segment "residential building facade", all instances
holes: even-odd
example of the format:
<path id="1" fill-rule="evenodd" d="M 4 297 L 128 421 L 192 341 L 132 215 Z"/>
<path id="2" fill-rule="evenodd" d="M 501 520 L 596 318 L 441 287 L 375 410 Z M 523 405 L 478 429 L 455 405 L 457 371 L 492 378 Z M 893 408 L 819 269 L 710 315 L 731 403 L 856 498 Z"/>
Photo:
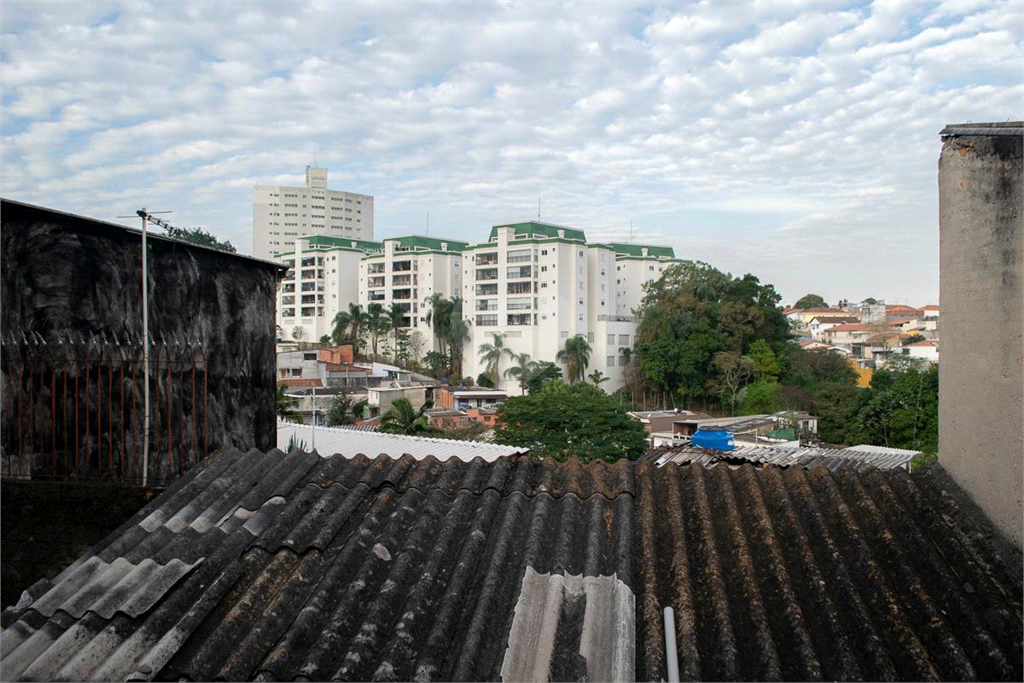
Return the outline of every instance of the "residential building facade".
<path id="1" fill-rule="evenodd" d="M 292 250 L 279 255 L 277 259 L 287 266 L 288 270 L 278 289 L 277 324 L 283 337 L 300 341 L 314 342 L 333 332 L 334 319 L 338 312 L 348 310 L 349 304 L 360 302 L 357 274 L 363 256 L 381 251 L 384 246 L 379 243 L 317 235 L 295 238 Z"/>
<path id="2" fill-rule="evenodd" d="M 635 344 L 636 322 L 633 312 L 643 298 L 642 284 L 658 278 L 664 268 L 678 262 L 671 249 L 629 244 L 588 244 L 583 231 L 536 221 L 493 226 L 488 242 L 465 248 L 463 263 L 464 314 L 468 317 L 470 334 L 464 346 L 464 374 L 474 378 L 487 369 L 478 349 L 500 335 L 506 348 L 513 354 L 527 354 L 534 361 L 554 361 L 568 338 L 581 334 L 592 347 L 588 373 L 598 370 L 610 381 L 602 387 L 611 392 L 623 385 L 624 360 L 620 350 Z M 499 363 L 498 387 L 516 389 L 514 382 L 503 376 L 510 363 L 506 356 Z"/>
<path id="3" fill-rule="evenodd" d="M 253 223 L 253 255 L 258 258 L 273 259 L 290 250 L 298 238 L 313 235 L 322 235 L 353 240 L 368 241 L 374 238 L 374 200 L 372 196 L 328 189 L 328 169 L 306 166 L 306 187 L 254 186 Z"/>
<path id="4" fill-rule="evenodd" d="M 379 251 L 364 254 L 358 264 L 358 301 L 365 308 L 376 302 L 388 311 L 394 303 L 405 311 L 402 327 L 420 331 L 424 342 L 423 353 L 436 349 L 436 340 L 428 323 L 431 297 L 438 293 L 445 299 L 462 295 L 462 253 L 467 243 L 447 239 L 412 235 L 403 237 L 385 239 Z"/>

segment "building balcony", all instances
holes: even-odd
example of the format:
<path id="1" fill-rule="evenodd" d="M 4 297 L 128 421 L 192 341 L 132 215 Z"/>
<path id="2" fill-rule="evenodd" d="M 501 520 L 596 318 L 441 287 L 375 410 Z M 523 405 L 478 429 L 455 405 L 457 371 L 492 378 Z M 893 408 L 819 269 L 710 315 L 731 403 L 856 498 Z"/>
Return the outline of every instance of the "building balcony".
<path id="1" fill-rule="evenodd" d="M 400 286 L 407 286 L 412 284 L 412 277 L 407 274 L 405 275 L 397 275 L 393 276 L 392 281 L 392 285 L 397 287 Z"/>
<path id="2" fill-rule="evenodd" d="M 481 266 L 497 264 L 498 260 L 498 255 L 495 251 L 495 253 L 478 254 L 475 261 L 477 266 Z"/>
<path id="3" fill-rule="evenodd" d="M 392 299 L 396 301 L 408 300 L 412 298 L 411 289 L 396 289 L 392 291 Z"/>
<path id="4" fill-rule="evenodd" d="M 498 285 L 496 284 L 485 284 L 477 285 L 475 292 L 476 296 L 495 296 L 498 292 Z"/>
<path id="5" fill-rule="evenodd" d="M 375 291 L 368 291 L 368 301 L 381 301 L 385 300 L 386 296 L 385 292 L 380 290 Z"/>
<path id="6" fill-rule="evenodd" d="M 476 270 L 476 280 L 479 281 L 498 280 L 498 272 L 496 268 L 489 268 L 489 269 Z"/>
<path id="7" fill-rule="evenodd" d="M 412 270 L 411 261 L 395 261 L 392 266 L 392 272 L 408 272 Z"/>
<path id="8" fill-rule="evenodd" d="M 532 266 L 515 266 L 507 268 L 506 277 L 510 279 L 519 278 L 530 278 L 533 274 Z"/>
<path id="9" fill-rule="evenodd" d="M 493 300 L 477 300 L 475 310 L 478 311 L 498 311 L 498 305 L 497 301 Z"/>
<path id="10" fill-rule="evenodd" d="M 523 314 L 507 314 L 507 326 L 528 326 L 532 324 L 533 317 L 533 313 L 527 313 Z"/>

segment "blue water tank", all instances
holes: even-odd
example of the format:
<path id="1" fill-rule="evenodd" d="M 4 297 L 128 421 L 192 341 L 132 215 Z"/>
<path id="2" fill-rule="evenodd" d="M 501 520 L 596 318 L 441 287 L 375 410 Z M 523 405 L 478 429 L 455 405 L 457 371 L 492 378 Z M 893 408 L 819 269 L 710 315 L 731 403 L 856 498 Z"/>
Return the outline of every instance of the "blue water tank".
<path id="1" fill-rule="evenodd" d="M 733 435 L 730 431 L 724 429 L 712 428 L 699 428 L 693 435 L 691 441 L 693 446 L 709 449 L 724 450 L 734 450 L 735 446 Z"/>

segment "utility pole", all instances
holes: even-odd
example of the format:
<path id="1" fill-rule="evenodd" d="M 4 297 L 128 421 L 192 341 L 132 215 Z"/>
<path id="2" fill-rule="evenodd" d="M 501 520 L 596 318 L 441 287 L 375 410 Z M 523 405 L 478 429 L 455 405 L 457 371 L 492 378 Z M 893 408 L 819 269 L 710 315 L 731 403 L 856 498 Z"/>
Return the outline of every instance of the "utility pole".
<path id="1" fill-rule="evenodd" d="M 148 483 L 148 470 L 150 431 L 150 376 L 149 353 L 148 300 L 148 268 L 147 227 L 148 221 L 152 220 L 163 227 L 167 226 L 166 222 L 154 217 L 152 213 L 173 213 L 169 211 L 149 212 L 143 207 L 135 213 L 142 219 L 142 275 L 141 280 L 142 306 L 143 348 L 144 383 L 144 411 L 143 430 L 144 434 L 143 449 L 142 486 L 146 487 Z M 119 218 L 126 218 L 131 216 L 119 216 Z"/>

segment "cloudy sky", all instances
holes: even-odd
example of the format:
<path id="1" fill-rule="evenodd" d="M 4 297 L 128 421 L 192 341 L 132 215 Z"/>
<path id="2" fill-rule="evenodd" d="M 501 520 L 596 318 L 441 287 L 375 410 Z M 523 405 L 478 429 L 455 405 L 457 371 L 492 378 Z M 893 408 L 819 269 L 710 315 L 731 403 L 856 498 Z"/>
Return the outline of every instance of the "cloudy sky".
<path id="1" fill-rule="evenodd" d="M 303 184 L 305 167 L 314 161 L 330 170 L 330 188 L 374 195 L 377 239 L 430 229 L 430 233 L 478 243 L 495 223 L 536 217 L 539 200 L 541 219 L 583 229 L 591 241 L 634 240 L 673 246 L 680 257 L 704 260 L 735 275 L 750 272 L 777 287 L 787 303 L 810 291 L 829 299 L 874 297 L 918 305 L 938 300 L 937 160 L 945 124 L 1024 118 L 1024 4 L 1019 0 L 924 2 L 511 3 L 187 2 L 7 2 L 2 8 L 2 102 L 0 191 L 4 197 L 136 226 L 118 215 L 169 208 L 174 225 L 205 228 L 250 253 L 254 184 Z"/>

